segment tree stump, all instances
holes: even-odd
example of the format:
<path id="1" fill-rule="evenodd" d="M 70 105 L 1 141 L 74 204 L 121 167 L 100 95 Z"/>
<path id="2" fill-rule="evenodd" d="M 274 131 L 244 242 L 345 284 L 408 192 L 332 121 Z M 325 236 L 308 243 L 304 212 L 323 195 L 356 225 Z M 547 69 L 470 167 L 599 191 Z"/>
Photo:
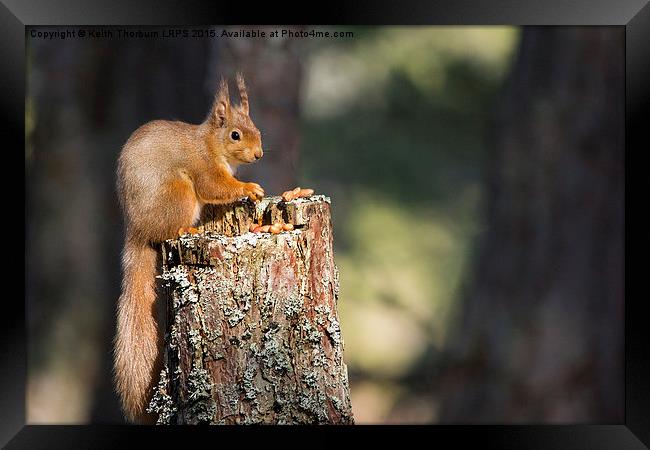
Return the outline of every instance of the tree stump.
<path id="1" fill-rule="evenodd" d="M 247 200 L 227 205 L 204 207 L 199 233 L 164 242 L 162 246 L 164 295 L 162 300 L 167 302 L 167 322 L 163 371 L 149 408 L 158 415 L 158 424 L 353 424 L 346 367 L 343 360 L 343 342 L 337 314 L 338 272 L 333 256 L 330 199 L 324 195 L 284 202 L 280 197 L 266 197 L 256 205 Z M 277 234 L 247 232 L 250 224 L 261 220 L 265 225 L 279 221 L 294 224 L 294 230 Z"/>

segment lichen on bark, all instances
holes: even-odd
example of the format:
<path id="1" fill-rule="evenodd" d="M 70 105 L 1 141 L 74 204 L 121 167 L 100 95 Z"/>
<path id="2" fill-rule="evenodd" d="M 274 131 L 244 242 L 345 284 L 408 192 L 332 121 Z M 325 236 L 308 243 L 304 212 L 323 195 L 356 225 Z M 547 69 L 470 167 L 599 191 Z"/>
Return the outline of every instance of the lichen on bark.
<path id="1" fill-rule="evenodd" d="M 257 206 L 247 201 L 205 208 L 199 233 L 163 242 L 163 272 L 168 310 L 164 371 L 152 402 L 152 411 L 160 413 L 159 423 L 194 424 L 353 424 L 346 367 L 343 360 L 343 342 L 337 313 L 338 274 L 333 255 L 329 197 L 315 196 L 284 203 L 277 197 L 266 198 Z M 295 230 L 278 234 L 247 232 L 249 225 L 261 219 L 266 223 L 280 221 L 294 224 Z"/>

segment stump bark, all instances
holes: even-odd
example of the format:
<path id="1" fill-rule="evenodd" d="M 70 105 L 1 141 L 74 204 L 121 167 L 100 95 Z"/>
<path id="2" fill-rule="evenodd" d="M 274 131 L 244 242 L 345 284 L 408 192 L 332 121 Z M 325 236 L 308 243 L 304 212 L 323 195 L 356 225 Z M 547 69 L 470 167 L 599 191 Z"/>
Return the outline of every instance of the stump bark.
<path id="1" fill-rule="evenodd" d="M 204 207 L 199 233 L 164 242 L 162 248 L 164 296 L 167 308 L 164 367 L 150 406 L 151 411 L 157 413 L 161 424 L 353 424 L 346 367 L 343 360 L 343 342 L 337 313 L 338 271 L 333 258 L 330 200 L 322 195 L 285 202 L 278 197 L 267 197 L 256 205 L 247 200 L 228 205 Z M 295 230 L 276 234 L 247 232 L 250 224 L 261 220 L 265 224 L 279 221 L 294 224 Z"/>

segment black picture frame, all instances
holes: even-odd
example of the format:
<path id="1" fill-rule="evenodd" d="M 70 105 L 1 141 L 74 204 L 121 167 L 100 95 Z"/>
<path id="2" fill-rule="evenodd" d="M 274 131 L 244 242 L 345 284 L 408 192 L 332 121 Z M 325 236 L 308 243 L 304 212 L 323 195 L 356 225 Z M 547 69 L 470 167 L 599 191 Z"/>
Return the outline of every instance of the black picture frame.
<path id="1" fill-rule="evenodd" d="M 635 150 L 650 149 L 648 128 L 650 113 L 650 5 L 644 0 L 593 1 L 471 0 L 420 2 L 412 0 L 369 2 L 310 4 L 309 13 L 301 15 L 292 7 L 271 3 L 259 5 L 202 1 L 189 2 L 148 0 L 139 2 L 77 1 L 73 0 L 37 1 L 4 0 L 0 6 L 0 59 L 2 116 L 4 155 L 20 157 L 20 148 L 24 146 L 25 78 L 25 26 L 41 25 L 189 25 L 235 23 L 284 24 L 354 24 L 505 25 L 612 25 L 625 27 L 626 43 L 626 171 L 629 179 L 630 161 L 638 161 Z M 0 443 L 10 448 L 124 448 L 141 439 L 146 439 L 147 447 L 169 444 L 171 438 L 201 438 L 222 445 L 224 437 L 248 441 L 252 435 L 284 443 L 286 436 L 298 444 L 303 433 L 328 433 L 335 442 L 345 442 L 357 434 L 386 441 L 395 437 L 402 445 L 410 443 L 404 432 L 435 446 L 446 444 L 463 447 L 468 444 L 481 448 L 549 448 L 622 449 L 645 448 L 650 444 L 650 359 L 647 319 L 642 312 L 645 299 L 628 294 L 625 305 L 625 421 L 617 424 L 569 425 L 467 425 L 388 427 L 357 426 L 345 428 L 331 427 L 294 427 L 212 428 L 109 426 L 25 426 L 26 339 L 24 302 L 5 297 L 3 304 L 4 319 L 0 328 Z M 8 184 L 4 192 L 7 199 L 16 199 L 15 186 Z M 5 159 L 5 168 L 14 166 Z"/>

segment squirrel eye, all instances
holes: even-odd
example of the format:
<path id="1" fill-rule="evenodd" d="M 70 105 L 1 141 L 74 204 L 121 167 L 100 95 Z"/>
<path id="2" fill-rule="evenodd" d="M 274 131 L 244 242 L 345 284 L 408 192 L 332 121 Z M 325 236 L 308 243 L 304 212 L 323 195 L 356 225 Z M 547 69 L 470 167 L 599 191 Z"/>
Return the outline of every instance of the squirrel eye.
<path id="1" fill-rule="evenodd" d="M 231 134 L 231 138 L 234 140 L 240 140 L 240 136 L 239 132 L 235 131 L 232 131 Z"/>

